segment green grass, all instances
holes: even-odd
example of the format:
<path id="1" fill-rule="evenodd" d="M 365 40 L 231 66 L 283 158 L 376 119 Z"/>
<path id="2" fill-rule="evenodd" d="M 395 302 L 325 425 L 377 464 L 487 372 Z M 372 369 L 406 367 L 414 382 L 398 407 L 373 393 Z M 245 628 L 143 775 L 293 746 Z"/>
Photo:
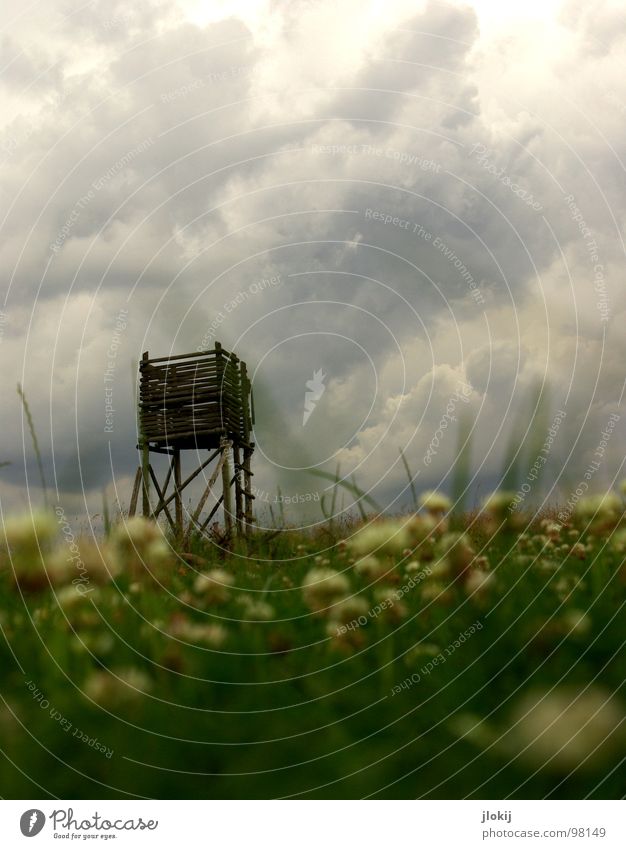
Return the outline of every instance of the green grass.
<path id="1" fill-rule="evenodd" d="M 123 573 L 64 615 L 50 586 L 21 593 L 6 553 L 0 573 L 1 760 L 0 793 L 4 798 L 97 798 L 141 796 L 163 798 L 261 798 L 289 796 L 343 798 L 510 798 L 618 798 L 624 793 L 619 764 L 626 753 L 621 736 L 600 756 L 576 767 L 530 760 L 497 741 L 523 698 L 533 691 L 584 691 L 587 686 L 614 694 L 624 706 L 623 555 L 611 541 L 622 520 L 611 521 L 604 531 L 579 525 L 586 551 L 583 560 L 569 554 L 577 539 L 568 527 L 550 544 L 537 519 L 523 537 L 509 525 L 497 533 L 479 517 L 467 514 L 455 520 L 468 531 L 482 571 L 492 575 L 487 591 L 469 595 L 464 577 L 427 578 L 404 595 L 402 612 L 372 616 L 343 642 L 329 637 L 328 616 L 312 614 L 300 588 L 310 569 L 331 567 L 347 575 L 351 594 L 360 594 L 373 609 L 385 581 L 373 582 L 358 574 L 341 539 L 351 535 L 357 523 L 330 521 L 309 536 L 289 529 L 234 543 L 227 552 L 198 537 L 154 578 Z M 80 691 L 103 668 L 136 671 L 147 695 L 122 687 L 91 702 Z M 223 602 L 206 602 L 193 588 L 197 573 L 225 568 L 235 579 Z M 171 636 L 182 614 L 194 625 L 219 624 L 225 631 L 219 648 Z M 401 551 L 387 559 L 394 588 L 407 584 L 407 562 L 433 565 L 430 542 L 403 556 Z M 435 644 L 442 653 L 477 622 L 482 626 L 440 664 L 424 674 L 430 655 L 419 648 Z M 241 595 L 272 605 L 271 621 L 248 621 Z M 458 732 L 470 716 L 485 723 L 489 739 Z M 114 751 L 110 758 L 80 740 L 76 729 Z M 420 682 L 392 696 L 393 688 L 422 669 Z M 584 628 L 572 626 L 581 611 L 585 613 Z"/>

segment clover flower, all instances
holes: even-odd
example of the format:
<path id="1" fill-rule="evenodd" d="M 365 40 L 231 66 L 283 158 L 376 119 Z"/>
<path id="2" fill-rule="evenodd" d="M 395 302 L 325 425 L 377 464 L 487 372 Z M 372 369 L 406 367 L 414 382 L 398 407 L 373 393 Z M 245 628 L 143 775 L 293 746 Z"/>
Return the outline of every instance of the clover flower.
<path id="1" fill-rule="evenodd" d="M 617 531 L 612 535 L 610 540 L 611 546 L 614 550 L 620 553 L 626 552 L 626 529 L 622 529 Z"/>
<path id="2" fill-rule="evenodd" d="M 271 604 L 265 601 L 254 598 L 247 594 L 243 594 L 236 599 L 243 609 L 243 614 L 246 619 L 258 621 L 272 621 L 275 617 L 275 611 Z"/>
<path id="3" fill-rule="evenodd" d="M 339 652 L 345 655 L 350 655 L 362 648 L 365 645 L 366 637 L 361 628 L 349 628 L 332 619 L 327 622 L 325 630 L 329 640 L 329 647 L 331 651 Z"/>
<path id="4" fill-rule="evenodd" d="M 467 534 L 460 532 L 449 532 L 443 536 L 437 545 L 436 551 L 449 562 L 451 568 L 455 576 L 460 576 L 466 571 L 474 559 L 475 555 L 475 551 L 471 542 Z"/>
<path id="5" fill-rule="evenodd" d="M 12 559 L 13 576 L 16 584 L 23 593 L 37 593 L 53 587 L 62 586 L 69 582 L 73 576 L 73 571 L 65 552 L 60 550 L 49 554 L 44 554 L 38 551 L 28 553 L 24 552 L 15 555 Z"/>
<path id="6" fill-rule="evenodd" d="M 53 584 L 70 583 L 88 585 L 105 585 L 120 573 L 120 566 L 115 550 L 106 543 L 99 545 L 92 539 L 80 539 L 70 548 L 62 544 L 45 559 L 46 570 L 50 579 Z"/>
<path id="7" fill-rule="evenodd" d="M 96 602 L 99 598 L 99 593 L 97 589 L 93 588 L 84 588 L 83 585 L 75 585 L 69 584 L 56 591 L 55 596 L 56 602 L 63 613 L 69 616 L 70 613 L 77 608 L 90 609 L 92 601 Z"/>
<path id="8" fill-rule="evenodd" d="M 550 692 L 531 692 L 521 699 L 514 709 L 511 724 L 501 743 L 509 751 L 517 753 L 536 767 L 565 772 L 578 768 L 589 769 L 610 760 L 615 751 L 617 742 L 623 746 L 624 738 L 623 724 L 625 716 L 622 706 L 611 694 L 596 686 L 591 686 L 581 692 L 570 686 L 562 686 Z"/>
<path id="9" fill-rule="evenodd" d="M 377 557 L 371 555 L 358 559 L 354 565 L 354 569 L 357 574 L 367 579 L 374 581 L 385 577 L 392 571 L 392 567 L 388 564 L 382 561 Z"/>
<path id="10" fill-rule="evenodd" d="M 440 581 L 447 582 L 453 578 L 455 574 L 450 562 L 446 557 L 441 556 L 429 564 L 428 576 L 432 581 L 436 582 Z"/>
<path id="11" fill-rule="evenodd" d="M 16 554 L 37 552 L 48 547 L 56 538 L 58 533 L 58 525 L 53 514 L 45 511 L 37 511 L 16 516 L 8 517 L 0 529 L 0 541 Z"/>
<path id="12" fill-rule="evenodd" d="M 622 515 L 624 511 L 624 506 L 622 501 L 616 493 L 610 491 L 609 492 L 592 495 L 580 499 L 574 509 L 574 514 L 577 519 L 584 521 L 614 519 Z"/>
<path id="13" fill-rule="evenodd" d="M 208 572 L 198 575 L 194 583 L 194 590 L 197 594 L 202 595 L 205 600 L 210 603 L 221 604 L 227 602 L 230 596 L 230 589 L 234 584 L 234 576 L 230 573 L 221 569 L 214 569 Z"/>
<path id="14" fill-rule="evenodd" d="M 215 649 L 221 648 L 228 636 L 228 630 L 219 623 L 196 623 L 189 620 L 186 616 L 178 614 L 173 617 L 171 622 L 166 632 L 173 637 L 177 638 L 193 643 L 204 643 Z"/>
<path id="15" fill-rule="evenodd" d="M 437 540 L 447 529 L 447 519 L 441 518 L 437 519 L 433 514 L 427 513 L 421 513 L 413 516 L 407 525 L 407 529 L 410 539 L 410 554 L 418 555 L 420 560 L 427 561 L 431 559 L 434 555 L 434 548 Z"/>
<path id="16" fill-rule="evenodd" d="M 140 579 L 148 573 L 158 572 L 172 563 L 172 552 L 158 524 L 142 517 L 133 517 L 115 526 L 111 536 L 111 545 L 119 561 L 120 567 L 128 571 L 133 579 Z"/>
<path id="17" fill-rule="evenodd" d="M 330 612 L 330 618 L 335 622 L 346 625 L 355 622 L 359 624 L 359 618 L 365 616 L 369 613 L 369 605 L 366 599 L 360 595 L 354 595 L 340 601 L 334 606 Z"/>
<path id="18" fill-rule="evenodd" d="M 421 508 L 436 516 L 440 516 L 450 511 L 453 505 L 451 499 L 443 493 L 436 491 L 426 491 L 420 495 L 418 503 Z"/>
<path id="19" fill-rule="evenodd" d="M 490 533 L 495 533 L 500 530 L 519 530 L 525 527 L 528 521 L 527 514 L 521 510 L 516 509 L 517 501 L 517 494 L 504 490 L 498 490 L 486 497 L 482 504 L 481 515 L 486 530 Z"/>
<path id="20" fill-rule="evenodd" d="M 349 541 L 350 549 L 357 555 L 363 556 L 373 554 L 388 554 L 395 555 L 400 553 L 409 546 L 410 538 L 407 520 L 377 520 L 360 528 Z"/>
<path id="21" fill-rule="evenodd" d="M 110 707 L 116 707 L 138 701 L 151 690 L 151 681 L 143 672 L 135 668 L 131 667 L 118 670 L 97 671 L 91 674 L 84 684 L 83 691 L 87 697 L 101 706 Z"/>
<path id="22" fill-rule="evenodd" d="M 562 529 L 562 525 L 556 522 L 549 520 L 545 520 L 540 524 L 545 534 L 550 540 L 555 541 L 559 539 L 561 535 Z"/>
<path id="23" fill-rule="evenodd" d="M 380 588 L 374 591 L 375 604 L 373 610 L 383 621 L 394 623 L 398 623 L 408 616 L 408 608 L 397 592 L 388 588 Z M 377 611 L 380 607 L 380 612 Z"/>
<path id="24" fill-rule="evenodd" d="M 49 575 L 46 569 L 45 560 L 57 535 L 58 527 L 53 515 L 46 512 L 35 512 L 7 518 L 0 530 L 0 546 L 7 550 L 6 563 L 13 574 L 14 580 L 22 593 L 35 593 L 47 589 L 51 583 L 59 583 L 61 576 L 55 572 Z"/>
<path id="25" fill-rule="evenodd" d="M 330 608 L 342 600 L 348 595 L 350 587 L 349 582 L 345 575 L 327 567 L 319 567 L 309 571 L 305 577 L 302 587 L 302 593 L 306 605 L 314 612 L 321 612 Z"/>
<path id="26" fill-rule="evenodd" d="M 484 513 L 490 514 L 497 518 L 504 519 L 516 502 L 516 494 L 510 491 L 502 490 L 497 490 L 486 497 L 483 502 L 482 509 Z"/>
<path id="27" fill-rule="evenodd" d="M 487 597 L 494 582 L 494 577 L 493 573 L 481 571 L 479 568 L 470 572 L 464 583 L 466 594 L 476 601 L 482 601 Z"/>

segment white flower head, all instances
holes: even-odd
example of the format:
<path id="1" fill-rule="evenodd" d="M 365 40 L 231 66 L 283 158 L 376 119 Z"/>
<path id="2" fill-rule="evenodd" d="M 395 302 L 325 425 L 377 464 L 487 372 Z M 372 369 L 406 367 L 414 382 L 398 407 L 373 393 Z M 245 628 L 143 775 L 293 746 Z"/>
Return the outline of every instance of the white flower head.
<path id="1" fill-rule="evenodd" d="M 616 518 L 624 513 L 624 506 L 622 501 L 616 493 L 610 491 L 608 492 L 591 495 L 581 499 L 576 505 L 574 511 L 575 516 L 581 520 L 604 519 Z"/>
<path id="2" fill-rule="evenodd" d="M 313 611 L 319 612 L 329 609 L 348 595 L 350 588 L 349 582 L 345 575 L 327 567 L 311 569 L 305 577 L 302 587 L 303 598 L 308 607 Z"/>
<path id="3" fill-rule="evenodd" d="M 423 492 L 419 498 L 419 506 L 428 512 L 436 515 L 440 515 L 449 512 L 453 505 L 452 500 L 443 493 L 434 490 Z"/>
<path id="4" fill-rule="evenodd" d="M 506 747 L 540 768 L 565 772 L 576 768 L 589 769 L 609 759 L 614 752 L 618 738 L 623 742 L 624 733 L 623 729 L 624 713 L 622 707 L 611 694 L 596 686 L 591 686 L 582 692 L 570 686 L 562 686 L 550 692 L 531 692 L 520 701 L 514 710 L 512 724 L 503 741 Z"/>
<path id="5" fill-rule="evenodd" d="M 390 566 L 375 556 L 369 555 L 358 559 L 354 565 L 354 569 L 357 574 L 369 580 L 377 580 L 386 576 L 391 570 Z"/>
<path id="6" fill-rule="evenodd" d="M 360 528 L 349 541 L 350 548 L 357 555 L 363 556 L 371 554 L 380 555 L 385 554 L 398 555 L 409 546 L 411 541 L 407 520 L 376 520 Z"/>
<path id="7" fill-rule="evenodd" d="M 58 525 L 52 513 L 45 511 L 35 511 L 30 513 L 9 517 L 4 521 L 4 526 L 0 528 L 0 538 L 5 545 L 16 552 L 37 550 L 47 548 L 56 538 L 58 534 Z"/>
<path id="8" fill-rule="evenodd" d="M 203 596 L 208 602 L 215 603 L 223 603 L 227 601 L 230 595 L 230 589 L 234 584 L 235 580 L 233 575 L 225 570 L 221 569 L 213 569 L 206 573 L 198 575 L 194 583 L 194 591 L 198 594 Z"/>
<path id="9" fill-rule="evenodd" d="M 484 499 L 482 508 L 484 513 L 500 519 L 505 517 L 512 507 L 516 502 L 516 494 L 512 492 L 504 490 L 499 490 L 492 493 Z"/>
<path id="10" fill-rule="evenodd" d="M 172 558 L 171 550 L 160 528 L 156 522 L 140 517 L 133 517 L 115 526 L 111 536 L 111 545 L 116 554 L 120 567 L 129 571 L 134 579 L 144 577 L 147 572 L 158 570 L 169 564 Z"/>

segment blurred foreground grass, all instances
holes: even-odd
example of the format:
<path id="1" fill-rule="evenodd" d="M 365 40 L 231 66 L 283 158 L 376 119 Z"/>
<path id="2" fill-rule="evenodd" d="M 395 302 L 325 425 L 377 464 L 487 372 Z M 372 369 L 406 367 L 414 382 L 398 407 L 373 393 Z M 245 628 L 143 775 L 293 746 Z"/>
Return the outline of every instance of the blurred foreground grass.
<path id="1" fill-rule="evenodd" d="M 420 513 L 340 526 L 331 522 L 309 535 L 287 529 L 225 546 L 197 537 L 181 552 L 153 525 L 137 518 L 115 526 L 105 540 L 76 539 L 61 512 L 6 519 L 0 564 L 0 739 L 0 794 L 6 798 L 108 798 L 428 797 L 457 798 L 621 798 L 624 792 L 622 762 L 626 754 L 624 618 L 626 523 L 623 500 L 616 495 L 582 501 L 566 520 L 522 515 L 506 493 L 498 493 L 478 514 L 450 517 L 448 500 L 436 494 L 422 496 Z"/>

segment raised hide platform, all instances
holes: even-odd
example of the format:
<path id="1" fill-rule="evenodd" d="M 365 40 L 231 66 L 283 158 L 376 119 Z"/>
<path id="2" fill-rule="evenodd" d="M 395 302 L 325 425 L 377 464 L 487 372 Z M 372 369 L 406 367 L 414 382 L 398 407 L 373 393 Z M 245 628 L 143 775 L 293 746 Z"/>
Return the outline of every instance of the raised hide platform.
<path id="1" fill-rule="evenodd" d="M 156 518 L 163 512 L 177 537 L 186 537 L 194 527 L 202 532 L 222 505 L 226 531 L 230 533 L 234 527 L 242 534 L 252 522 L 251 461 L 254 445 L 250 439 L 254 422 L 252 391 L 245 363 L 216 342 L 214 350 L 164 357 L 150 358 L 148 352 L 144 353 L 140 366 L 138 426 L 142 462 L 137 472 L 129 513 L 135 515 L 140 489 L 142 493 L 143 516 Z M 204 493 L 193 512 L 183 516 L 182 490 L 215 461 L 216 465 L 208 479 Z M 209 457 L 183 480 L 181 465 L 181 451 L 193 451 L 197 459 L 198 451 L 209 450 Z M 172 455 L 166 478 L 160 484 L 150 461 L 150 452 Z M 220 474 L 222 481 L 222 493 L 208 516 L 200 518 Z M 231 494 L 233 484 L 235 489 L 235 508 L 233 513 Z M 155 491 L 155 505 L 151 500 L 151 486 Z M 174 517 L 168 508 L 174 501 Z M 231 454 L 234 473 L 231 478 Z"/>

